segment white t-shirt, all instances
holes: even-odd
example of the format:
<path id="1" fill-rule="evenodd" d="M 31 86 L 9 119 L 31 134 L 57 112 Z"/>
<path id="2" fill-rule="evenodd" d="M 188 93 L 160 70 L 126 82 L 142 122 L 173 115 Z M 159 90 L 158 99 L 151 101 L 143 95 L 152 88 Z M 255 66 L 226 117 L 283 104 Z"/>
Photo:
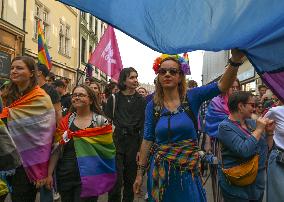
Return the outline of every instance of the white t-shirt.
<path id="1" fill-rule="evenodd" d="M 273 138 L 276 145 L 278 147 L 284 150 L 284 106 L 278 106 L 270 109 L 269 110 L 265 115 L 264 117 L 271 119 L 275 121 L 275 127 L 274 134 Z"/>

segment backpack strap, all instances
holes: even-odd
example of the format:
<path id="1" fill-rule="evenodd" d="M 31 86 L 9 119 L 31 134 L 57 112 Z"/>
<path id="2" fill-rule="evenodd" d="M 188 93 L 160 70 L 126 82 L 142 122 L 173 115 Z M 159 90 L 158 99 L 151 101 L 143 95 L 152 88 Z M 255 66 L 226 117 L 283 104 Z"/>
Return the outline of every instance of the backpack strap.
<path id="1" fill-rule="evenodd" d="M 181 105 L 182 105 L 182 107 L 185 111 L 189 118 L 193 121 L 194 127 L 197 133 L 198 131 L 198 123 L 196 118 L 191 108 L 190 101 L 189 103 L 188 98 L 185 98 Z"/>
<path id="2" fill-rule="evenodd" d="M 69 129 L 71 125 L 74 121 L 76 117 L 76 113 L 72 113 L 69 117 L 68 122 L 68 127 Z"/>
<path id="3" fill-rule="evenodd" d="M 154 124 L 154 130 L 155 130 L 156 127 L 156 125 L 158 121 L 159 120 L 161 115 L 161 111 L 162 107 L 158 105 L 155 104 L 153 100 L 153 116 L 154 122 L 153 120 Z M 155 131 L 154 132 L 154 139 L 155 141 L 156 137 Z"/>
<path id="4" fill-rule="evenodd" d="M 113 117 L 112 118 L 114 119 L 115 110 L 116 104 L 116 98 L 115 94 L 112 94 L 113 102 L 112 111 L 112 115 Z"/>

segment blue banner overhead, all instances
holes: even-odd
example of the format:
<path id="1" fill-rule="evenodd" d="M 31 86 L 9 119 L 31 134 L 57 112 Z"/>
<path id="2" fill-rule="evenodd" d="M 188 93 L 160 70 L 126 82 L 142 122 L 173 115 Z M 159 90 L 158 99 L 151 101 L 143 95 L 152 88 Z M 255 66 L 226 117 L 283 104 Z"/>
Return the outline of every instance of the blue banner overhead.
<path id="1" fill-rule="evenodd" d="M 77 8 L 83 11 L 88 12 L 118 29 L 145 45 L 157 51 L 164 53 L 182 53 L 197 50 L 207 50 L 212 51 L 227 50 L 233 48 L 238 48 L 244 51 L 250 61 L 264 80 L 274 91 L 279 96 L 284 100 L 284 57 L 284 1 L 274 0 L 202 0 L 141 0 L 139 1 L 131 0 L 58 0 L 61 2 Z"/>

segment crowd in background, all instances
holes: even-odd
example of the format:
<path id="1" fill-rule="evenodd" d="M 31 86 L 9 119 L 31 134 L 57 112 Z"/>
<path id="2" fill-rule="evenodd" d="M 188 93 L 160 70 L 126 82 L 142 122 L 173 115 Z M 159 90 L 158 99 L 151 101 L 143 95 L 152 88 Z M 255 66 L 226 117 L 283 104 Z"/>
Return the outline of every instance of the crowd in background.
<path id="1" fill-rule="evenodd" d="M 206 194 L 203 188 L 197 165 L 201 162 L 203 171 L 209 167 L 212 180 L 212 187 L 215 201 L 262 201 L 265 188 L 267 192 L 267 201 L 280 201 L 284 199 L 284 195 L 281 189 L 284 177 L 284 109 L 283 104 L 267 86 L 259 85 L 256 93 L 241 91 L 241 84 L 236 78 L 238 63 L 232 61 L 220 81 L 200 87 L 195 80 L 185 81 L 186 69 L 182 69 L 183 62 L 179 57 L 163 56 L 155 70 L 158 76 L 155 80 L 156 92 L 149 92 L 138 84 L 138 72 L 132 67 L 123 69 L 117 82 L 110 81 L 104 88 L 92 78 L 87 78 L 84 84 L 76 86 L 72 91 L 68 91 L 69 79 L 58 79 L 42 64 L 36 64 L 32 58 L 24 56 L 14 58 L 11 65 L 10 80 L 3 82 L 1 86 L 1 133 L 7 134 L 6 144 L 11 146 L 11 153 L 2 156 L 0 162 L 11 157 L 14 162 L 1 168 L 0 193 L 0 201 L 4 201 L 9 191 L 13 202 L 31 202 L 35 200 L 36 194 L 40 191 L 40 202 L 49 202 L 61 198 L 62 202 L 80 201 L 89 202 L 97 201 L 99 195 L 108 192 L 108 202 L 133 201 L 135 194 L 141 194 L 141 186 L 144 174 L 148 172 L 148 192 L 146 199 L 150 201 L 181 201 L 189 197 L 191 201 L 206 201 Z M 242 171 L 241 180 L 234 178 L 235 171 Z M 235 59 L 239 62 L 242 55 L 235 54 Z M 204 150 L 203 154 L 199 154 L 200 148 Z M 2 146 L 3 154 L 7 151 Z M 4 135 L 1 140 L 4 145 Z M 159 103 L 161 108 L 156 110 Z M 212 158 L 218 159 L 214 163 Z M 100 182 L 100 186 L 93 185 Z M 194 194 L 187 190 L 193 190 Z"/>

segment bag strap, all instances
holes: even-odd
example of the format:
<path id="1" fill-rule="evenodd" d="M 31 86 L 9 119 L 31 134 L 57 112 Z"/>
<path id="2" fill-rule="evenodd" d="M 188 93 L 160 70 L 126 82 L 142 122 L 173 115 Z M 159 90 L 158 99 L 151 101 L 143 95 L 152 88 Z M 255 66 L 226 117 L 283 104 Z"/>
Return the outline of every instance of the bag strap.
<path id="1" fill-rule="evenodd" d="M 185 111 L 189 118 L 193 121 L 194 127 L 197 133 L 198 131 L 198 123 L 196 118 L 191 108 L 190 102 L 189 102 L 187 98 L 186 97 L 182 103 L 182 107 Z"/>
<path id="2" fill-rule="evenodd" d="M 68 127 L 69 129 L 71 125 L 74 121 L 76 117 L 76 113 L 72 113 L 69 117 L 68 122 Z"/>
<path id="3" fill-rule="evenodd" d="M 112 111 L 113 119 L 114 119 L 115 110 L 116 102 L 116 98 L 115 94 L 112 94 L 113 100 L 113 107 Z"/>

